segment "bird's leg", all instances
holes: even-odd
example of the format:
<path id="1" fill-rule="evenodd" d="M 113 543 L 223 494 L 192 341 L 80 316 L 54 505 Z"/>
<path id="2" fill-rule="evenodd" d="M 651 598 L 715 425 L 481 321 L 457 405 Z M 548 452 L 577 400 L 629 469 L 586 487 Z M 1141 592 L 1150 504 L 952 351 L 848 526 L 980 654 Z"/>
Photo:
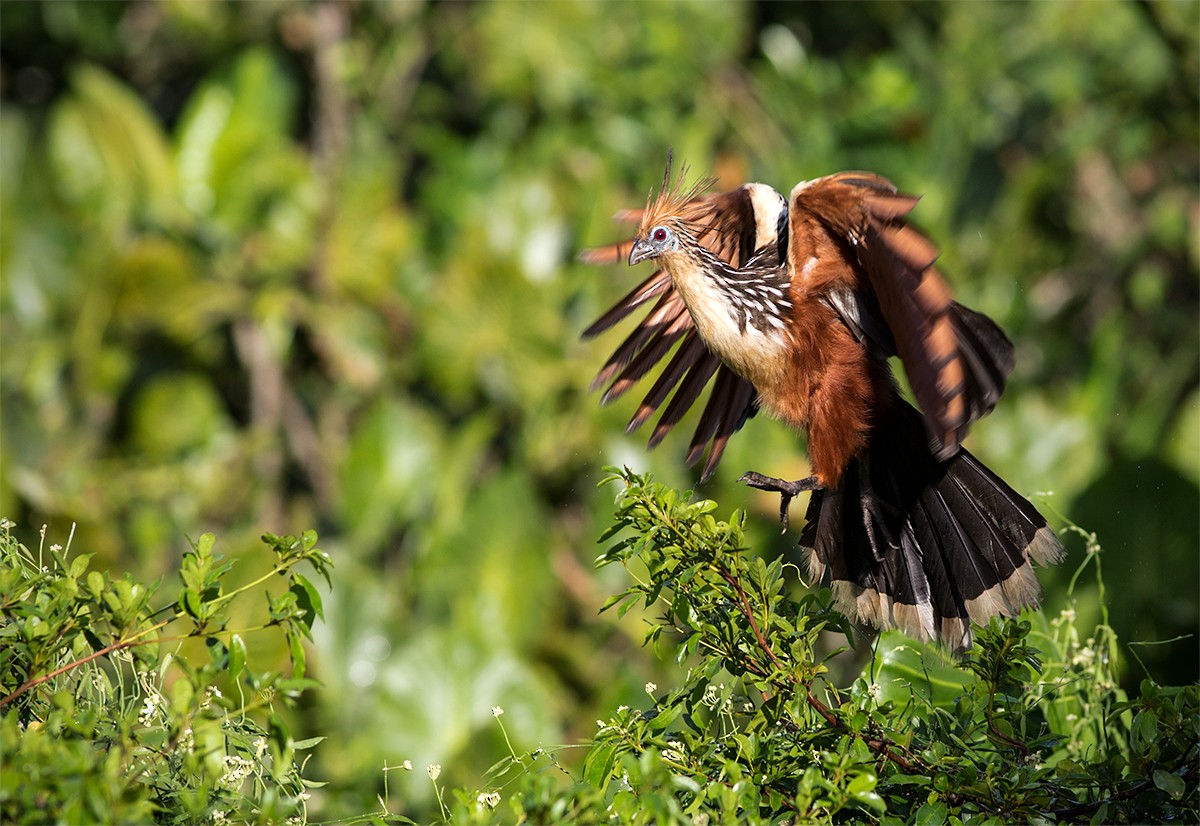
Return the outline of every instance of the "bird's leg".
<path id="1" fill-rule="evenodd" d="M 814 475 L 799 480 L 791 481 L 765 476 L 756 472 L 747 472 L 738 480 L 757 489 L 781 494 L 780 519 L 786 532 L 789 525 L 789 515 L 788 510 L 791 499 L 803 492 L 816 490 L 823 487 Z"/>

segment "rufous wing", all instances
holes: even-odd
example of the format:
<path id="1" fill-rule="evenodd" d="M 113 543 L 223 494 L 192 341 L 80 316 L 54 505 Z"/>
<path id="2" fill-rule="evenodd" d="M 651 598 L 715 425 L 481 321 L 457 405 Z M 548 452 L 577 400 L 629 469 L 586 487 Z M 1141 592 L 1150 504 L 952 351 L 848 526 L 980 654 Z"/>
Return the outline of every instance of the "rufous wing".
<path id="1" fill-rule="evenodd" d="M 1013 367 L 1013 345 L 992 321 L 954 302 L 947 284 L 933 265 L 939 254 L 934 244 L 904 220 L 919 199 L 898 192 L 889 181 L 870 172 L 845 172 L 796 186 L 791 195 L 792 220 L 813 215 L 844 242 L 847 261 L 856 265 L 854 276 L 828 298 L 854 332 L 885 352 L 899 355 L 927 425 L 935 455 L 943 460 L 955 454 L 971 423 L 992 410 Z"/>

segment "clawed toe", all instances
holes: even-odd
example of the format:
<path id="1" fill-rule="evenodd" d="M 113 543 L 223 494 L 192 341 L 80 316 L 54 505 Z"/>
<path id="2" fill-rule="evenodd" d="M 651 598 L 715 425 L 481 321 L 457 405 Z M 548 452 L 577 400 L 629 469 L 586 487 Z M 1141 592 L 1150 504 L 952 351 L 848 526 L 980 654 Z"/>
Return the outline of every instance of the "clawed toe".
<path id="1" fill-rule="evenodd" d="M 747 472 L 738 480 L 757 489 L 772 492 L 778 492 L 781 496 L 780 511 L 780 519 L 785 533 L 789 525 L 789 506 L 792 499 L 800 493 L 815 490 L 822 487 L 815 476 L 810 476 L 799 480 L 789 481 L 774 477 L 769 477 L 756 472 Z"/>

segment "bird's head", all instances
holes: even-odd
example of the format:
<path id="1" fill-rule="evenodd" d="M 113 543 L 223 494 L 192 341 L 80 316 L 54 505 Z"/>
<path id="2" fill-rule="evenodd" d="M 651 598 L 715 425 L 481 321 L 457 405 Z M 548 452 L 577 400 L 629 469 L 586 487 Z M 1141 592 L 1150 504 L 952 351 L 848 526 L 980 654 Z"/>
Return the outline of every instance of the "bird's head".
<path id="1" fill-rule="evenodd" d="M 681 251 L 683 247 L 677 229 L 664 223 L 649 227 L 636 236 L 628 258 L 631 266 L 646 260 L 659 257 L 665 254 Z"/>
<path id="2" fill-rule="evenodd" d="M 715 179 L 709 178 L 686 185 L 687 170 L 686 165 L 677 177 L 672 178 L 672 156 L 669 152 L 662 186 L 656 196 L 652 196 L 642 214 L 642 219 L 629 256 L 630 265 L 676 253 L 686 254 L 695 244 L 694 236 L 697 228 L 693 224 L 696 200 L 713 185 Z"/>

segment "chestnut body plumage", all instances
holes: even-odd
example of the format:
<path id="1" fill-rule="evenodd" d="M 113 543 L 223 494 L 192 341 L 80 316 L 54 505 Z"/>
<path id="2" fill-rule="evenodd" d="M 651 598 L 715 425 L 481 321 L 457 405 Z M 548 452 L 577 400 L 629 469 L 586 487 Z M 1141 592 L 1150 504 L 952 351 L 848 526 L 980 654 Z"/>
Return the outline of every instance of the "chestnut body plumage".
<path id="1" fill-rule="evenodd" d="M 970 424 L 994 408 L 1013 364 L 1011 343 L 991 320 L 952 301 L 948 287 L 935 268 L 935 247 L 903 219 L 918 201 L 871 173 L 843 173 L 799 184 L 786 200 L 763 183 L 708 196 L 709 180 L 687 189 L 670 179 L 670 167 L 661 192 L 646 208 L 617 216 L 640 224 L 633 240 L 584 254 L 592 262 L 653 260 L 658 269 L 586 331 L 593 336 L 653 299 L 651 310 L 600 371 L 594 386 L 609 385 L 602 400 L 617 398 L 674 351 L 629 424 L 631 429 L 647 421 L 670 397 L 650 438 L 653 446 L 682 418 L 711 379 L 713 386 L 687 456 L 692 463 L 707 452 L 703 477 L 711 475 L 731 434 L 759 409 L 807 433 L 813 476 L 795 483 L 748 473 L 749 484 L 783 494 L 783 508 L 800 491 L 813 491 L 802 538 L 814 577 L 828 576 L 840 608 L 853 619 L 879 627 L 898 626 L 920 639 L 940 639 L 956 649 L 970 644 L 970 624 L 1038 604 L 1039 588 L 1028 561 L 1057 562 L 1062 547 L 1037 510 L 960 446 Z M 899 395 L 886 360 L 898 354 L 921 410 L 920 414 Z"/>

